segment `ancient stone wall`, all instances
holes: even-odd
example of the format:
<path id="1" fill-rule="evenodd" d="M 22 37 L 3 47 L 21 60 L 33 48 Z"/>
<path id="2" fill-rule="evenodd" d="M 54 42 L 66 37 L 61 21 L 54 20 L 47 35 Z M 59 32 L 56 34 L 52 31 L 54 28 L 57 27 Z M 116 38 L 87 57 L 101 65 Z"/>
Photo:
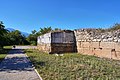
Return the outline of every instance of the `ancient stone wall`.
<path id="1" fill-rule="evenodd" d="M 74 43 L 52 43 L 51 45 L 51 49 L 52 53 L 64 53 L 71 52 L 75 52 L 75 48 Z"/>
<path id="2" fill-rule="evenodd" d="M 38 49 L 43 51 L 51 53 L 70 52 L 75 52 L 77 47 L 77 49 L 78 53 L 90 55 L 94 55 L 99 57 L 103 57 L 115 59 L 120 59 L 120 30 L 112 31 L 104 31 L 104 32 L 98 29 L 82 29 L 78 30 L 75 30 L 73 34 L 73 31 L 65 31 L 51 32 L 44 35 L 38 37 Z"/>
<path id="3" fill-rule="evenodd" d="M 73 31 L 75 32 L 76 39 L 77 49 L 78 53 L 90 55 L 94 55 L 99 57 L 103 57 L 115 59 L 120 59 L 120 30 L 109 32 L 108 31 L 102 32 L 100 30 L 94 29 L 80 29 L 82 30 L 77 30 Z"/>
<path id="4" fill-rule="evenodd" d="M 38 42 L 38 48 L 41 52 L 42 51 L 50 53 L 63 53 L 70 52 L 74 52 L 76 47 L 75 45 L 75 41 L 74 32 L 69 30 L 62 30 L 64 31 L 51 32 L 38 37 L 37 44 Z"/>
<path id="5" fill-rule="evenodd" d="M 37 46 L 38 50 L 43 51 L 49 53 L 47 52 L 51 52 L 51 44 L 49 43 L 45 44 L 47 43 L 42 43 L 44 44 L 38 44 Z"/>

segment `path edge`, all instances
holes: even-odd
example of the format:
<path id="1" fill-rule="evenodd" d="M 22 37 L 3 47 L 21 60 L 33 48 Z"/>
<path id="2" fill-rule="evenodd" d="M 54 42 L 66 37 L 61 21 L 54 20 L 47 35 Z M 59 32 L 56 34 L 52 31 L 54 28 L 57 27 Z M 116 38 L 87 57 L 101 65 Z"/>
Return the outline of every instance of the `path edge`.
<path id="1" fill-rule="evenodd" d="M 39 73 L 38 73 L 37 69 L 34 68 L 36 67 L 32 64 L 32 65 L 34 69 L 34 70 L 39 78 L 41 80 L 43 80 Z M 29 58 L 28 57 L 26 53 L 25 54 L 28 60 L 32 63 Z"/>

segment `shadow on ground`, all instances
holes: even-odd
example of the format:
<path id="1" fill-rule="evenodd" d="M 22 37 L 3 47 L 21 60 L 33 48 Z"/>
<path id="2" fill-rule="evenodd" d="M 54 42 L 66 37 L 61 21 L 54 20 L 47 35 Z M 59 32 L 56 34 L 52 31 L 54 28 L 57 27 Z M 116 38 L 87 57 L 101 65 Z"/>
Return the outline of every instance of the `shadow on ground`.
<path id="1" fill-rule="evenodd" d="M 9 51 L 8 54 L 24 54 L 24 51 L 20 49 L 13 49 Z"/>
<path id="2" fill-rule="evenodd" d="M 32 71 L 33 69 L 32 63 L 28 60 L 24 54 L 24 52 L 20 49 L 14 49 L 10 51 L 9 52 L 9 53 L 7 57 L 1 62 L 0 67 L 0 71 L 10 71 L 14 70 L 21 71 Z"/>

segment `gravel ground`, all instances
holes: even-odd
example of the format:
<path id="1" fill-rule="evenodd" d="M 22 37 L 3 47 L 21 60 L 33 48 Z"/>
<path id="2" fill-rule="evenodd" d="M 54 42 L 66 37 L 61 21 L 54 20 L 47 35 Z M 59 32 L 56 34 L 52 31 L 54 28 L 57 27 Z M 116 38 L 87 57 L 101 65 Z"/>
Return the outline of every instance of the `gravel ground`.
<path id="1" fill-rule="evenodd" d="M 35 71 L 33 65 L 32 67 L 32 63 L 27 59 L 27 57 L 21 49 L 14 49 L 12 50 L 11 50 L 7 56 L 5 58 L 0 64 L 0 80 L 40 80 L 40 79 Z"/>

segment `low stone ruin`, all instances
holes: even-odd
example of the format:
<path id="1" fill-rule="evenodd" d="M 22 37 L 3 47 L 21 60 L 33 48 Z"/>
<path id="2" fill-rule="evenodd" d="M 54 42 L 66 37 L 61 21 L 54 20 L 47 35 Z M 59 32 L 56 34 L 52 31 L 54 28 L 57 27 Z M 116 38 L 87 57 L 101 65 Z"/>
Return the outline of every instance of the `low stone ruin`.
<path id="1" fill-rule="evenodd" d="M 38 37 L 38 43 L 37 41 L 38 45 L 38 49 L 44 51 L 44 52 L 53 53 L 60 53 L 71 52 L 75 52 L 75 47 L 76 49 L 75 44 L 74 40 L 75 42 L 74 38 L 75 40 L 74 33 L 75 32 L 68 30 L 63 30 L 61 31 L 56 31 L 48 33 Z"/>
<path id="2" fill-rule="evenodd" d="M 101 32 L 100 30 L 96 29 L 79 29 L 81 30 L 76 30 L 74 31 L 76 40 L 78 54 L 79 53 L 90 55 L 94 55 L 99 57 L 103 57 L 116 59 L 120 59 L 120 30 L 112 31 L 107 31 Z"/>
<path id="3" fill-rule="evenodd" d="M 46 34 L 38 37 L 38 49 L 46 52 L 53 53 L 59 53 L 72 52 L 76 52 L 76 51 L 81 54 L 92 55 L 94 55 L 100 57 L 105 57 L 107 58 L 118 59 L 116 60 L 120 59 L 120 30 L 108 31 L 103 31 L 99 29 L 77 29 L 79 30 L 75 30 L 73 31 L 67 30 L 52 32 Z"/>

